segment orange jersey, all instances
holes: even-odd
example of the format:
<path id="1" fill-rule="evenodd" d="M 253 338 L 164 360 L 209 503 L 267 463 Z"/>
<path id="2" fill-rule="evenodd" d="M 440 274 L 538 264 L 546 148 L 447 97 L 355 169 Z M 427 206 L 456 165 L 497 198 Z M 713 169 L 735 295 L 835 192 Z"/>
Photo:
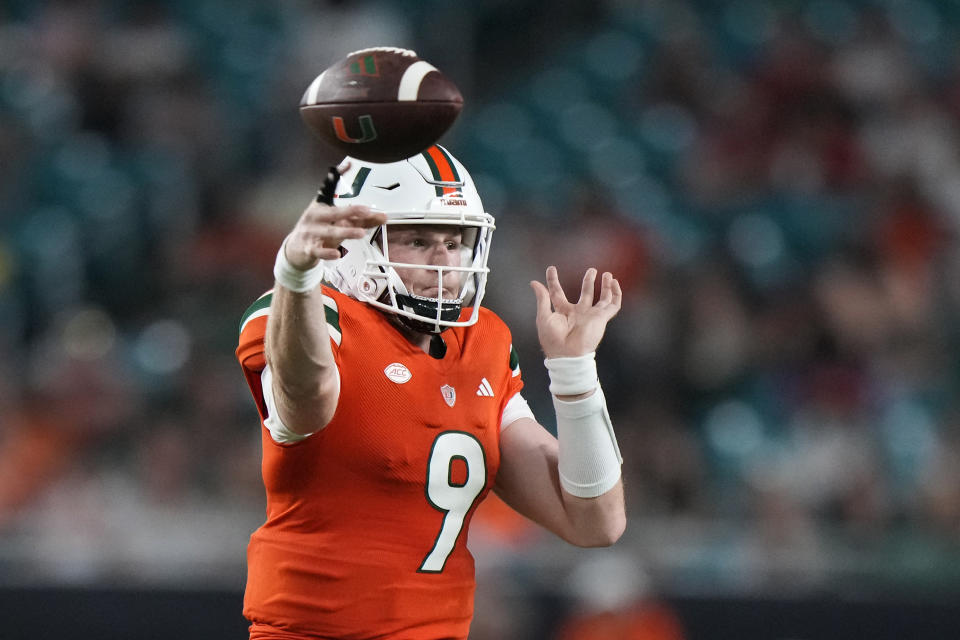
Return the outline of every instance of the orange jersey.
<path id="1" fill-rule="evenodd" d="M 492 487 L 499 464 L 499 427 L 505 404 L 523 387 L 508 328 L 495 314 L 483 308 L 475 326 L 450 328 L 442 334 L 448 349 L 443 359 L 435 359 L 407 341 L 383 313 L 324 286 L 331 344 L 342 382 L 338 405 L 330 424 L 301 442 L 279 445 L 262 425 L 263 458 L 262 473 L 267 495 L 267 520 L 250 538 L 244 614 L 254 625 L 322 638 L 431 640 L 467 637 L 473 610 L 474 562 L 465 544 L 471 516 Z M 263 419 L 266 415 L 259 373 L 264 367 L 263 344 L 270 294 L 256 302 L 244 317 L 237 354 Z"/>

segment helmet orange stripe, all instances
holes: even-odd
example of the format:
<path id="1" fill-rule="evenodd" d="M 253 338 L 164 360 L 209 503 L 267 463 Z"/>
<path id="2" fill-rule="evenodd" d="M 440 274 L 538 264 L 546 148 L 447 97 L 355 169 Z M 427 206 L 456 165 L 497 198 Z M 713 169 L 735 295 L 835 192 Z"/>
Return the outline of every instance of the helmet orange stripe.
<path id="1" fill-rule="evenodd" d="M 450 157 L 441 147 L 434 145 L 425 151 L 424 155 L 427 159 L 435 178 L 439 181 L 450 182 L 459 182 L 459 177 L 457 172 Z M 453 187 L 443 187 L 442 194 L 438 193 L 438 195 L 444 195 L 456 192 L 459 190 Z"/>

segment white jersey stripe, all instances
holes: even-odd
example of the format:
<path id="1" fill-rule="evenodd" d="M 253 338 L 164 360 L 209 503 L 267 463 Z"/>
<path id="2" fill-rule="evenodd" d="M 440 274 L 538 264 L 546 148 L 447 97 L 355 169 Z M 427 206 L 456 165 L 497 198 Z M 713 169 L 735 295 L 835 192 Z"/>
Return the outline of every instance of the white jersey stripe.
<path id="1" fill-rule="evenodd" d="M 417 100 L 420 86 L 424 77 L 429 73 L 437 69 L 426 61 L 421 60 L 409 66 L 402 77 L 399 86 L 397 99 L 400 101 L 413 101 Z"/>
<path id="2" fill-rule="evenodd" d="M 523 418 L 527 418 L 537 421 L 528 404 L 518 391 L 507 403 L 503 411 L 501 419 L 500 428 L 502 430 L 508 427 L 517 420 Z"/>
<path id="3" fill-rule="evenodd" d="M 240 332 L 242 334 L 247 325 L 253 320 L 257 318 L 262 317 L 269 315 L 270 311 L 270 307 L 266 307 L 253 313 L 246 319 L 241 327 Z"/>
<path id="4" fill-rule="evenodd" d="M 328 323 L 327 325 L 330 336 L 339 347 L 341 344 L 342 336 L 341 332 L 334 327 Z"/>

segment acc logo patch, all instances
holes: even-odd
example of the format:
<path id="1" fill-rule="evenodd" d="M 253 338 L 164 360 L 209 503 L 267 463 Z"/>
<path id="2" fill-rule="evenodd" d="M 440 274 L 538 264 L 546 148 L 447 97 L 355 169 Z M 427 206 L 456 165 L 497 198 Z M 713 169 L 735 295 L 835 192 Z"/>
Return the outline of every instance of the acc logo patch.
<path id="1" fill-rule="evenodd" d="M 384 368 L 384 373 L 388 379 L 398 384 L 402 384 L 407 382 L 412 378 L 412 374 L 406 366 L 400 363 L 393 363 Z"/>

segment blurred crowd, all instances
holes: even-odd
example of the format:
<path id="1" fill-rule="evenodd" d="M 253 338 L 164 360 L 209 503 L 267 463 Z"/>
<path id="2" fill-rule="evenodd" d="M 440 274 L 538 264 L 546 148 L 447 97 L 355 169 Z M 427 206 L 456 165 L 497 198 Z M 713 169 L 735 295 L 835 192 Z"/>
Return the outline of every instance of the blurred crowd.
<path id="1" fill-rule="evenodd" d="M 590 22 L 534 1 L 511 7 L 528 23 L 568 20 L 540 33 L 509 70 L 484 68 L 485 25 L 508 12 L 502 3 L 466 3 L 457 13 L 473 68 L 458 62 L 468 106 L 444 142 L 470 168 L 497 223 L 487 304 L 512 327 L 532 407 L 546 425 L 552 420 L 528 283 L 556 263 L 568 287 L 591 265 L 614 271 L 625 288 L 625 305 L 600 349 L 600 373 L 623 451 L 630 526 L 613 565 L 603 552 L 572 553 L 492 503 L 479 516 L 474 537 L 480 568 L 513 585 L 604 611 L 661 592 L 960 590 L 960 276 L 960 55 L 960 3 L 923 0 L 610 1 L 589 4 Z M 247 304 L 272 285 L 271 266 L 282 236 L 308 202 L 332 157 L 301 125 L 295 107 L 314 74 L 348 52 L 374 43 L 425 48 L 433 62 L 444 69 L 442 41 L 430 39 L 429 2 L 9 1 L 0 6 L 0 580 L 8 582 L 243 584 L 245 538 L 263 520 L 257 418 L 233 355 L 239 318 Z M 510 588 L 477 595 L 484 607 L 517 607 Z M 500 637 L 493 618 L 477 621 L 478 636 Z M 633 568 L 623 580 L 602 580 L 613 566 Z M 660 638 L 680 637 L 665 613 Z"/>

